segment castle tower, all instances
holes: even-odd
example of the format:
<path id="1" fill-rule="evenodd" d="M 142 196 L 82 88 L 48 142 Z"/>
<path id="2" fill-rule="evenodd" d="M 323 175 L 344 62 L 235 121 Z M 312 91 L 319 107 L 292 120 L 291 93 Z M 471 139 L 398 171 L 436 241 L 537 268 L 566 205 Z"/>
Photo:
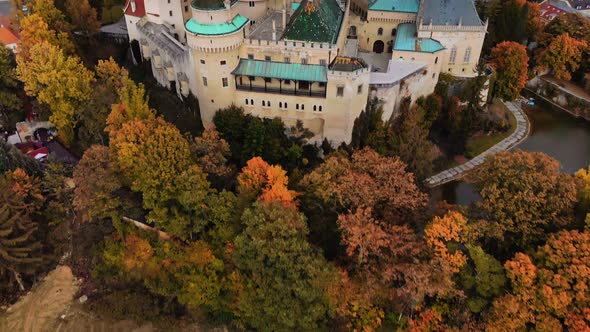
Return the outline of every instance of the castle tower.
<path id="1" fill-rule="evenodd" d="M 232 3 L 226 0 L 221 8 L 198 8 L 193 4 L 192 12 L 193 16 L 185 25 L 187 36 L 187 42 L 190 48 L 195 69 L 196 93 L 199 103 L 201 116 L 204 126 L 210 124 L 216 111 L 221 108 L 230 106 L 234 101 L 235 88 L 236 84 L 232 72 L 239 64 L 239 50 L 247 33 L 249 19 L 239 14 L 235 7 L 237 0 Z"/>

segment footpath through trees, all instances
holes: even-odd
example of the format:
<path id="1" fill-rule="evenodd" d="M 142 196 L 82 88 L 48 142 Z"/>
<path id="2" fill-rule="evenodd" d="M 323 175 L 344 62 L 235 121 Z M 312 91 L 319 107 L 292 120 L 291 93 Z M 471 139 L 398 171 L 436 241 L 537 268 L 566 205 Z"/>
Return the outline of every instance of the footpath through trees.
<path id="1" fill-rule="evenodd" d="M 516 118 L 516 129 L 511 135 L 467 162 L 441 172 L 430 177 L 425 180 L 427 186 L 432 187 L 436 187 L 461 178 L 467 174 L 470 171 L 483 164 L 487 157 L 496 153 L 509 150 L 519 144 L 528 136 L 530 129 L 530 123 L 525 113 L 519 105 L 515 102 L 503 102 L 507 108 Z"/>

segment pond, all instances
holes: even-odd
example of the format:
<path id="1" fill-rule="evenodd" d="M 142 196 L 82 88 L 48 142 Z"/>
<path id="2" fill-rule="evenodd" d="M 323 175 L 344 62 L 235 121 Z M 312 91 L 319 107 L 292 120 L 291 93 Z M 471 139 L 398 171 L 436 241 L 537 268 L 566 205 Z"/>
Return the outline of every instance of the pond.
<path id="1" fill-rule="evenodd" d="M 527 112 L 531 125 L 530 135 L 514 149 L 538 152 L 543 152 L 559 161 L 562 166 L 562 171 L 568 173 L 574 173 L 581 168 L 587 168 L 590 164 L 590 123 L 581 118 L 577 118 L 565 112 L 555 109 L 550 105 L 536 100 L 538 106 Z M 462 181 L 453 181 L 431 191 L 434 200 L 443 199 L 450 203 L 466 205 L 480 199 L 473 185 Z"/>

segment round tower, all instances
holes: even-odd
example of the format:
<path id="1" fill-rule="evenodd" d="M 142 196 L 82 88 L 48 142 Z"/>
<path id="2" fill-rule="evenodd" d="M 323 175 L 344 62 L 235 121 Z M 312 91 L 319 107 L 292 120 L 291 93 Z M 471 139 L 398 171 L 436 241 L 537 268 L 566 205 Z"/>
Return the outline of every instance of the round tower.
<path id="1" fill-rule="evenodd" d="M 204 126 L 210 124 L 216 111 L 229 106 L 234 102 L 235 82 L 232 72 L 239 64 L 239 51 L 247 32 L 249 19 L 239 14 L 236 7 L 237 0 L 231 3 L 226 0 L 220 8 L 199 8 L 193 3 L 192 13 L 193 17 L 185 23 L 185 27 L 187 34 L 187 43 L 191 49 L 196 78 L 196 93 L 199 103 L 201 116 Z"/>

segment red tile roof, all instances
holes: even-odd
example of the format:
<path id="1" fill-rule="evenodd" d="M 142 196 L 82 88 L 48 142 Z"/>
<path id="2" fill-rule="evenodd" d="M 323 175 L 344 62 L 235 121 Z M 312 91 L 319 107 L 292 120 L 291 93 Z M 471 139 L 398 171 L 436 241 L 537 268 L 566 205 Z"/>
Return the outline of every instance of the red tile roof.
<path id="1" fill-rule="evenodd" d="M 137 17 L 141 17 L 145 16 L 145 9 L 144 0 L 127 0 L 127 2 L 124 8 L 124 11 L 126 15 L 134 16 Z M 135 10 L 133 10 L 133 2 L 135 5 Z"/>
<path id="2" fill-rule="evenodd" d="M 2 26 L 0 26 L 0 43 L 4 45 L 10 45 L 8 44 L 18 43 L 19 39 L 18 38 L 11 30 L 6 27 Z"/>
<path id="3" fill-rule="evenodd" d="M 546 2 L 540 5 L 540 11 L 541 17 L 545 19 L 550 20 L 557 16 L 563 15 L 563 14 L 567 13 L 566 11 L 558 7 L 552 5 Z"/>

